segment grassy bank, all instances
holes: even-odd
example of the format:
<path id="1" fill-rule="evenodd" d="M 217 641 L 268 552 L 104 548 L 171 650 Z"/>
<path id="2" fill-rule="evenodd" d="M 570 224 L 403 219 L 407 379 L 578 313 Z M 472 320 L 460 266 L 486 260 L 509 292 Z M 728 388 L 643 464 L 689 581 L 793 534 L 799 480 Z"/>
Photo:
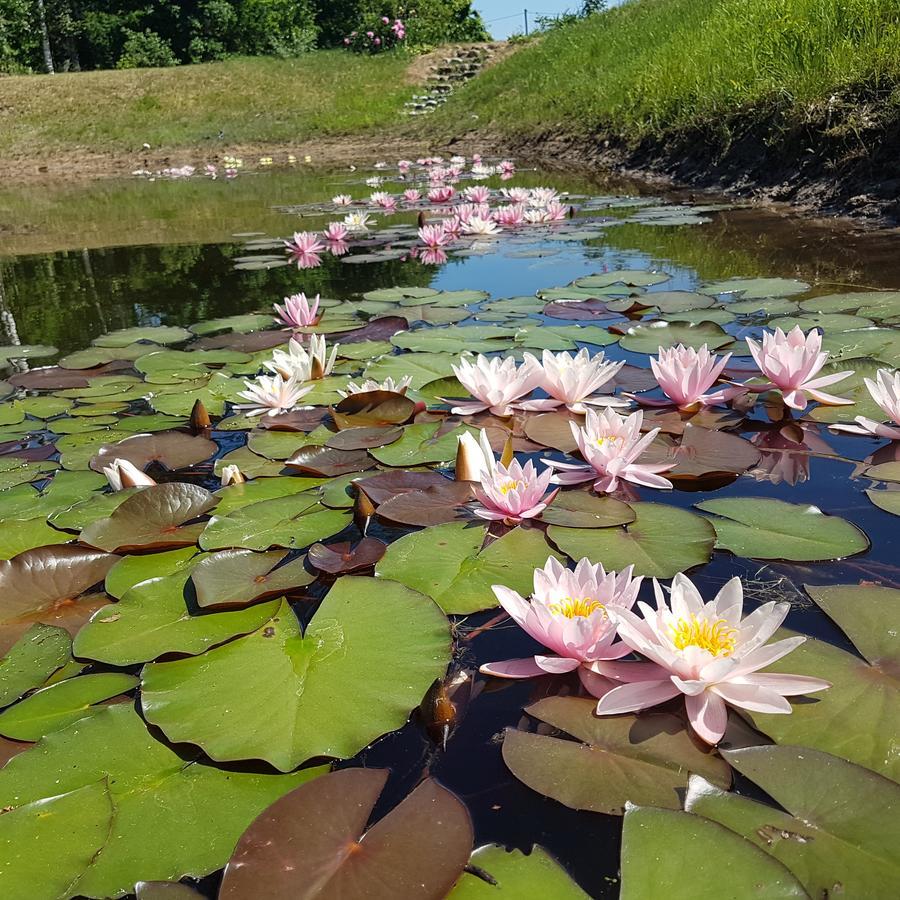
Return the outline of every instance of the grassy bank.
<path id="1" fill-rule="evenodd" d="M 317 51 L 294 59 L 248 58 L 200 65 L 159 69 L 101 71 L 41 76 L 0 78 L 0 158 L 48 157 L 60 152 L 119 153 L 138 152 L 145 141 L 155 149 L 203 148 L 256 143 L 281 143 L 368 132 L 396 119 L 411 89 L 405 77 L 409 59 L 403 55 L 362 56 L 339 51 Z"/>
<path id="2" fill-rule="evenodd" d="M 607 132 L 634 141 L 678 131 L 706 129 L 726 139 L 735 122 L 776 115 L 785 122 L 807 118 L 819 107 L 849 128 L 867 124 L 854 119 L 863 113 L 861 103 L 878 103 L 880 115 L 897 115 L 900 104 L 900 4 L 895 0 L 637 0 L 543 37 L 459 91 L 431 124 L 449 134 L 464 115 L 478 114 L 479 128 L 509 135 L 547 134 L 555 129 L 586 135 Z"/>

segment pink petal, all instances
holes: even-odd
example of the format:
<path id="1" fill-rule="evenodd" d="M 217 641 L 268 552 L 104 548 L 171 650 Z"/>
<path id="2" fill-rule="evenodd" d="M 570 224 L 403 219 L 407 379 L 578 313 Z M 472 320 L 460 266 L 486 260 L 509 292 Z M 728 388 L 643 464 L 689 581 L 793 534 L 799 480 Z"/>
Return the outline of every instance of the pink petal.
<path id="1" fill-rule="evenodd" d="M 755 673 L 745 679 L 745 681 L 776 692 L 785 696 L 792 696 L 814 692 L 830 688 L 832 684 L 828 681 L 810 676 L 794 675 L 785 675 L 774 673 Z"/>
<path id="2" fill-rule="evenodd" d="M 579 677 L 582 684 L 586 691 L 599 700 L 615 687 L 615 682 L 593 672 L 585 666 L 580 666 L 578 670 Z"/>
<path id="3" fill-rule="evenodd" d="M 791 705 L 779 692 L 751 683 L 738 683 L 724 682 L 714 686 L 710 691 L 730 704 L 754 712 L 785 714 L 792 712 Z"/>
<path id="4" fill-rule="evenodd" d="M 491 675 L 495 677 L 510 679 L 522 679 L 548 674 L 545 670 L 538 666 L 533 657 L 516 659 L 484 664 L 478 670 L 483 674 Z"/>
<path id="5" fill-rule="evenodd" d="M 722 698 L 709 690 L 698 695 L 685 697 L 685 702 L 688 718 L 693 729 L 701 739 L 710 744 L 716 744 L 724 735 L 727 724 L 727 707 Z"/>
<path id="6" fill-rule="evenodd" d="M 604 696 L 598 703 L 596 711 L 598 715 L 607 715 L 633 712 L 660 704 L 676 696 L 680 693 L 669 679 L 662 681 L 645 681 L 619 685 Z"/>
<path id="7" fill-rule="evenodd" d="M 544 673 L 553 674 L 561 674 L 572 671 L 581 665 L 580 660 L 563 657 L 535 655 L 534 659 L 535 663 Z"/>

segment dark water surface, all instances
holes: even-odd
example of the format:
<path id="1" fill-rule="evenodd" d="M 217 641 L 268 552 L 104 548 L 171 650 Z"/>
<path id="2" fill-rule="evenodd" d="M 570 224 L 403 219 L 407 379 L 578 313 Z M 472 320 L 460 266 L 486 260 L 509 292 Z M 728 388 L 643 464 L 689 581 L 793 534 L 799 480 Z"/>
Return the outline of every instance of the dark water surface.
<path id="1" fill-rule="evenodd" d="M 271 174 L 242 176 L 234 181 L 124 182 L 0 192 L 0 343 L 53 344 L 64 354 L 87 346 L 98 334 L 135 325 L 190 324 L 209 318 L 265 309 L 295 291 L 346 299 L 381 286 L 416 285 L 447 289 L 484 289 L 495 299 L 527 295 L 603 269 L 658 268 L 672 274 L 665 290 L 690 290 L 705 281 L 736 276 L 778 276 L 808 280 L 820 294 L 870 288 L 900 288 L 900 238 L 895 234 L 861 232 L 852 225 L 807 221 L 785 212 L 740 208 L 711 213 L 708 224 L 657 227 L 633 223 L 608 228 L 603 237 L 589 242 L 519 242 L 482 257 L 454 258 L 441 267 L 426 267 L 414 260 L 350 266 L 326 255 L 322 268 L 300 272 L 294 266 L 257 271 L 235 271 L 233 259 L 246 253 L 238 234 L 259 233 L 275 237 L 321 222 L 290 217 L 272 206 L 324 200 L 347 186 L 348 175 Z M 475 820 L 477 844 L 492 842 L 528 850 L 536 841 L 552 852 L 592 897 L 617 896 L 621 818 L 573 811 L 525 787 L 504 767 L 498 737 L 522 718 L 522 707 L 546 694 L 577 688 L 574 682 L 547 678 L 493 685 L 473 702 L 444 750 L 435 746 L 418 720 L 376 742 L 351 763 L 392 768 L 392 782 L 378 809 L 393 805 L 413 787 L 426 769 L 465 801 Z M 709 497 L 762 496 L 815 505 L 856 523 L 873 541 L 870 551 L 847 561 L 810 565 L 756 562 L 719 553 L 693 577 L 707 597 L 736 573 L 745 578 L 752 601 L 780 596 L 793 602 L 787 626 L 852 649 L 840 632 L 802 593 L 802 583 L 852 583 L 866 578 L 896 585 L 900 543 L 895 518 L 871 504 L 862 491 L 870 482 L 850 479 L 854 465 L 884 443 L 857 437 L 841 437 L 822 431 L 835 457 L 805 456 L 779 460 L 773 474 L 758 470 L 717 491 L 675 491 L 664 500 L 687 508 Z M 461 619 L 458 667 L 475 670 L 482 662 L 528 655 L 539 647 L 508 621 L 466 641 L 467 633 L 496 616 L 496 610 Z M 638 191 L 638 187 L 524 172 L 512 185 L 542 184 L 587 195 Z M 543 258 L 515 258 L 507 253 L 533 247 L 559 252 Z M 611 346 L 607 354 L 646 366 L 646 358 Z M 364 197 L 370 190 L 357 182 L 348 188 Z M 402 215 L 389 221 L 412 222 Z"/>

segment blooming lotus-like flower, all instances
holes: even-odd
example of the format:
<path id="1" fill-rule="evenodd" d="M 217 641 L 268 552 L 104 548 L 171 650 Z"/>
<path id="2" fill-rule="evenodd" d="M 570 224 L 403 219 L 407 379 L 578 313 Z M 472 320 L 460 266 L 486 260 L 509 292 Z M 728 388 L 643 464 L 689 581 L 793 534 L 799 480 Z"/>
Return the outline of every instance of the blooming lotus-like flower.
<path id="1" fill-rule="evenodd" d="M 392 377 L 387 377 L 382 383 L 372 379 L 367 380 L 358 385 L 354 382 L 349 382 L 344 390 L 338 390 L 339 394 L 344 397 L 358 393 L 377 391 L 385 391 L 405 395 L 412 381 L 411 376 L 404 376 L 396 382 Z"/>
<path id="2" fill-rule="evenodd" d="M 121 458 L 115 458 L 110 465 L 102 468 L 102 472 L 113 491 L 118 491 L 132 487 L 152 486 L 156 485 L 156 481 L 128 460 Z"/>
<path id="3" fill-rule="evenodd" d="M 491 197 L 491 192 L 488 187 L 481 185 L 477 185 L 466 188 L 463 193 L 467 201 L 477 204 L 484 204 L 488 203 Z"/>
<path id="4" fill-rule="evenodd" d="M 284 241 L 285 248 L 289 253 L 297 255 L 312 254 L 320 253 L 324 249 L 324 245 L 319 239 L 317 233 L 313 232 L 295 232 L 292 239 Z"/>
<path id="5" fill-rule="evenodd" d="M 311 306 L 303 292 L 284 298 L 284 307 L 274 303 L 274 310 L 284 325 L 294 328 L 306 327 L 315 325 L 320 317 L 318 311 L 320 299 L 318 293 Z"/>
<path id="6" fill-rule="evenodd" d="M 471 218 L 475 217 L 488 218 L 491 214 L 490 208 L 487 204 L 463 203 L 456 206 L 453 211 L 454 216 L 459 219 L 465 225 Z"/>
<path id="7" fill-rule="evenodd" d="M 427 194 L 428 200 L 432 203 L 445 203 L 452 199 L 455 195 L 455 192 L 454 188 L 447 186 L 437 187 L 430 189 Z"/>
<path id="8" fill-rule="evenodd" d="M 869 435 L 894 440 L 900 440 L 900 372 L 896 371 L 892 373 L 887 369 L 878 369 L 875 380 L 864 378 L 866 386 L 872 398 L 894 424 L 890 425 L 875 421 L 861 415 L 855 418 L 856 425 L 831 425 L 832 430 Z"/>
<path id="9" fill-rule="evenodd" d="M 533 207 L 531 208 L 526 208 L 524 215 L 524 220 L 526 224 L 545 224 L 550 220 L 546 209 Z"/>
<path id="10" fill-rule="evenodd" d="M 370 196 L 370 201 L 381 208 L 387 210 L 392 210 L 396 208 L 396 200 L 393 195 L 387 192 L 380 191 L 378 192 L 373 192 Z"/>
<path id="11" fill-rule="evenodd" d="M 559 200 L 559 193 L 555 189 L 547 187 L 537 187 L 531 189 L 529 193 L 529 201 L 532 206 L 539 207 L 545 207 L 552 202 Z"/>
<path id="12" fill-rule="evenodd" d="M 558 488 L 545 496 L 553 473 L 552 469 L 547 468 L 539 476 L 531 460 L 522 465 L 514 459 L 508 467 L 496 462 L 490 471 L 483 472 L 479 488 L 475 487 L 475 495 L 482 505 L 474 508 L 475 515 L 490 520 L 501 520 L 510 525 L 517 524 L 523 520 L 540 515 L 558 492 Z"/>
<path id="13" fill-rule="evenodd" d="M 772 387 L 780 389 L 786 406 L 803 411 L 811 398 L 821 403 L 833 405 L 845 405 L 854 402 L 825 393 L 820 389 L 842 380 L 852 374 L 851 370 L 814 378 L 827 361 L 829 353 L 821 351 L 822 336 L 818 329 L 812 329 L 806 336 L 798 325 L 787 334 L 777 327 L 774 333 L 767 331 L 763 333 L 762 346 L 748 337 L 747 343 L 754 360 L 771 383 L 752 390 L 765 390 Z"/>
<path id="14" fill-rule="evenodd" d="M 529 359 L 542 368 L 542 379 L 539 386 L 549 394 L 550 398 L 527 401 L 517 404 L 519 408 L 532 411 L 550 410 L 564 405 L 573 412 L 582 413 L 586 411 L 586 404 L 627 406 L 627 402 L 610 397 L 593 397 L 594 393 L 618 373 L 625 362 L 605 361 L 604 352 L 599 352 L 593 358 L 587 349 L 583 348 L 573 355 L 567 352 L 554 353 L 547 350 L 543 350 L 541 363 L 530 353 L 525 353 L 525 360 Z"/>
<path id="15" fill-rule="evenodd" d="M 495 172 L 494 168 L 478 161 L 473 163 L 470 174 L 473 179 L 478 180 L 482 180 L 491 176 Z"/>
<path id="16" fill-rule="evenodd" d="M 327 249 L 330 254 L 336 257 L 339 257 L 345 255 L 349 252 L 349 246 L 347 242 L 343 240 L 329 240 Z"/>
<path id="17" fill-rule="evenodd" d="M 285 379 L 293 378 L 296 382 L 301 382 L 320 379 L 331 374 L 340 344 L 333 345 L 329 358 L 324 335 L 309 335 L 309 345 L 308 349 L 295 337 L 288 342 L 288 350 L 274 350 L 272 359 L 263 362 L 263 367 L 278 374 Z"/>
<path id="18" fill-rule="evenodd" d="M 238 408 L 246 409 L 248 416 L 266 415 L 273 416 L 293 410 L 303 396 L 313 389 L 313 385 L 300 386 L 295 378 L 284 379 L 280 374 L 270 376 L 258 376 L 255 381 L 245 381 L 246 391 L 240 392 L 239 396 L 251 402 Z"/>
<path id="19" fill-rule="evenodd" d="M 397 166 L 400 174 L 407 174 L 410 170 L 412 163 L 410 160 L 403 159 L 398 161 Z"/>
<path id="20" fill-rule="evenodd" d="M 428 248 L 433 250 L 438 249 L 447 243 L 447 236 L 442 225 L 426 225 L 418 229 L 418 234 L 420 239 Z"/>
<path id="21" fill-rule="evenodd" d="M 554 200 L 547 204 L 544 209 L 545 221 L 550 222 L 562 221 L 567 218 L 569 211 L 567 207 L 558 201 Z"/>
<path id="22" fill-rule="evenodd" d="M 463 223 L 462 228 L 463 233 L 467 235 L 479 237 L 496 235 L 500 230 L 499 226 L 491 218 L 483 218 L 479 216 L 472 216 L 468 221 Z"/>
<path id="23" fill-rule="evenodd" d="M 351 205 L 353 201 L 351 196 L 346 194 L 340 194 L 332 197 L 332 203 L 337 206 L 347 206 Z"/>
<path id="24" fill-rule="evenodd" d="M 354 233 L 364 233 L 369 230 L 370 218 L 369 214 L 365 212 L 351 212 L 344 218 L 343 223 L 349 232 Z"/>
<path id="25" fill-rule="evenodd" d="M 320 266 L 322 262 L 322 257 L 320 252 L 294 252 L 291 256 L 291 261 L 297 265 L 298 269 L 302 270 L 316 268 Z"/>
<path id="26" fill-rule="evenodd" d="M 500 225 L 510 227 L 514 227 L 523 224 L 525 220 L 525 207 L 521 204 L 511 204 L 498 207 L 493 214 L 494 220 Z"/>
<path id="27" fill-rule="evenodd" d="M 374 187 L 376 188 L 382 185 L 384 181 L 384 178 L 377 176 L 366 178 L 365 183 L 368 187 Z"/>
<path id="28" fill-rule="evenodd" d="M 217 166 L 213 164 L 207 164 L 205 167 L 205 174 L 214 180 L 217 178 L 217 172 L 218 174 Z"/>
<path id="29" fill-rule="evenodd" d="M 246 483 L 246 478 L 240 470 L 238 466 L 233 464 L 229 464 L 222 467 L 220 478 L 222 488 L 232 484 Z"/>
<path id="30" fill-rule="evenodd" d="M 514 162 L 510 160 L 501 160 L 498 165 L 501 175 L 506 175 L 510 177 L 515 174 L 516 167 Z"/>
<path id="31" fill-rule="evenodd" d="M 460 382 L 477 400 L 458 403 L 451 411 L 456 414 L 470 414 L 487 410 L 498 416 L 510 416 L 513 411 L 512 404 L 539 386 L 543 371 L 533 358 L 517 369 L 514 357 L 494 358 L 490 359 L 480 354 L 475 359 L 474 364 L 465 357 L 461 357 L 459 365 L 453 365 L 452 369 Z"/>
<path id="32" fill-rule="evenodd" d="M 585 428 L 579 428 L 576 423 L 570 422 L 571 432 L 587 465 L 553 461 L 547 463 L 560 472 L 553 479 L 554 483 L 563 484 L 578 483 L 594 479 L 593 488 L 599 492 L 614 492 L 622 480 L 645 486 L 664 489 L 672 488 L 671 482 L 657 473 L 671 469 L 676 463 L 642 464 L 637 461 L 659 432 L 657 427 L 641 437 L 640 432 L 643 419 L 642 410 L 623 418 L 611 408 L 600 413 L 587 409 Z"/>
<path id="33" fill-rule="evenodd" d="M 502 195 L 508 199 L 511 203 L 518 204 L 525 204 L 530 200 L 531 192 L 526 188 L 516 187 L 518 188 L 505 188 L 501 190 Z"/>
<path id="34" fill-rule="evenodd" d="M 329 242 L 342 242 L 346 240 L 349 234 L 347 227 L 343 224 L 338 222 L 330 222 L 323 232 L 324 239 Z"/>
<path id="35" fill-rule="evenodd" d="M 630 652 L 629 645 L 615 641 L 616 629 L 610 614 L 614 610 L 630 610 L 636 600 L 643 578 L 632 577 L 633 565 L 619 572 L 606 572 L 601 564 L 593 564 L 586 558 L 580 559 L 573 573 L 551 556 L 543 568 L 534 571 L 534 594 L 527 600 L 506 586 L 494 585 L 492 589 L 503 608 L 522 629 L 557 655 L 542 655 L 485 664 L 479 669 L 483 673 L 505 678 L 525 678 L 538 675 L 563 673 L 600 660 L 616 660 Z"/>
<path id="36" fill-rule="evenodd" d="M 650 365 L 654 375 L 666 396 L 682 409 L 719 404 L 724 402 L 741 392 L 743 388 L 726 388 L 709 394 L 705 393 L 715 384 L 731 357 L 730 352 L 720 359 L 710 352 L 705 344 L 698 350 L 681 344 L 667 349 L 660 346 L 657 358 L 650 358 Z"/>
<path id="37" fill-rule="evenodd" d="M 439 248 L 435 249 L 427 248 L 418 253 L 418 258 L 420 262 L 426 265 L 440 265 L 448 261 L 448 255 L 444 250 Z"/>
<path id="38" fill-rule="evenodd" d="M 415 203 L 419 201 L 422 196 L 420 191 L 416 189 L 408 189 L 403 192 L 403 197 L 406 202 L 411 203 Z"/>
<path id="39" fill-rule="evenodd" d="M 689 722 L 698 736 L 711 745 L 722 739 L 727 725 L 727 705 L 763 713 L 790 713 L 792 708 L 786 697 L 830 688 L 829 682 L 813 677 L 759 672 L 807 640 L 801 635 L 766 644 L 789 612 L 789 603 L 767 602 L 742 619 L 743 591 L 739 577 L 728 582 L 711 602 L 705 603 L 693 583 L 680 572 L 673 580 L 669 606 L 658 583 L 654 581 L 657 609 L 639 602 L 643 619 L 630 610 L 618 608 L 609 611 L 622 640 L 651 663 L 596 664 L 592 668 L 623 683 L 603 695 L 598 702 L 597 715 L 627 713 L 650 707 L 684 694 Z"/>
<path id="40" fill-rule="evenodd" d="M 454 216 L 440 221 L 445 235 L 449 241 L 458 239 L 461 235 L 462 223 L 459 218 Z"/>

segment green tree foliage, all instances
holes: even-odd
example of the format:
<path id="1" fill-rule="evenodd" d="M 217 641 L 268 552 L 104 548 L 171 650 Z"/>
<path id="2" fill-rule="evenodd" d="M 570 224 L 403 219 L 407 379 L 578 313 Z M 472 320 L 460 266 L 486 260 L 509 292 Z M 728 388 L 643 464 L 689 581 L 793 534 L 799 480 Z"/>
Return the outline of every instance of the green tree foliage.
<path id="1" fill-rule="evenodd" d="M 44 13 L 55 71 L 107 68 L 170 65 L 217 60 L 236 55 L 292 56 L 319 47 L 343 46 L 344 37 L 372 17 L 402 18 L 407 24 L 406 44 L 419 48 L 445 42 L 487 40 L 487 33 L 470 0 L 419 0 L 407 4 L 382 0 L 152 0 L 42 0 Z M 0 0 L 0 72 L 14 73 L 47 71 L 41 40 L 40 4 L 35 0 Z"/>

